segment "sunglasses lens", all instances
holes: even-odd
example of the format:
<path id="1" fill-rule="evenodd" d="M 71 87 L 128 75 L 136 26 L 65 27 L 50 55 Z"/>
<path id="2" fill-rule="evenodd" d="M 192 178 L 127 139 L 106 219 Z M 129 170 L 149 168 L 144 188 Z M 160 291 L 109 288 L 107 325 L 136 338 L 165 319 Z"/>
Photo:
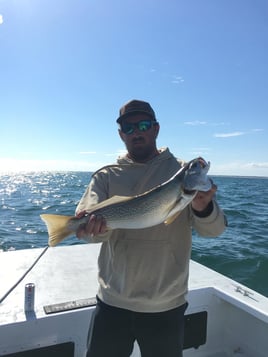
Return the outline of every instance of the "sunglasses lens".
<path id="1" fill-rule="evenodd" d="M 122 132 L 128 135 L 132 134 L 134 131 L 135 126 L 133 124 L 125 122 L 124 121 L 121 125 L 121 128 Z"/>
<path id="2" fill-rule="evenodd" d="M 152 121 L 151 121 L 145 120 L 147 121 L 141 121 L 138 123 L 138 127 L 140 131 L 146 131 L 150 129 L 152 125 Z"/>

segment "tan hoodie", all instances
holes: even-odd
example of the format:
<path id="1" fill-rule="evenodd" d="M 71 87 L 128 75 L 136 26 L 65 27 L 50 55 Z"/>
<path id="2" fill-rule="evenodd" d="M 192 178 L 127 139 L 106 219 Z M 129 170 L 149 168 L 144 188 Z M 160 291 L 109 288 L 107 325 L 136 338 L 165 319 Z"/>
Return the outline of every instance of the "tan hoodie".
<path id="1" fill-rule="evenodd" d="M 214 200 L 212 213 L 208 217 L 202 218 L 195 216 L 190 206 L 186 207 L 175 221 L 169 225 L 160 224 L 149 228 L 133 230 L 117 229 L 87 240 L 92 243 L 102 242 L 98 263 L 99 267 L 99 288 L 98 295 L 101 300 L 109 305 L 140 312 L 159 312 L 169 310 L 182 305 L 185 301 L 185 296 L 187 289 L 192 239 L 192 227 L 196 230 L 199 235 L 207 237 L 214 237 L 220 235 L 225 227 L 224 214 Z M 93 205 L 115 195 L 126 196 L 132 196 L 143 193 L 164 182 L 177 172 L 183 163 L 181 160 L 177 160 L 167 149 L 162 149 L 161 153 L 150 161 L 143 164 L 133 162 L 126 156 L 118 159 L 117 164 L 108 166 L 99 170 L 93 175 L 88 187 L 77 207 L 76 213 L 88 209 Z"/>

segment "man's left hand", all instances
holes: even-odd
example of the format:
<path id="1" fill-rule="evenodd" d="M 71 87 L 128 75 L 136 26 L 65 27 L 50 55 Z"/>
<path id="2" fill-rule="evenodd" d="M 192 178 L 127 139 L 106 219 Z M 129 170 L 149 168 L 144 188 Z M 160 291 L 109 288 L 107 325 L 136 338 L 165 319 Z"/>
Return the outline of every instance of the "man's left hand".
<path id="1" fill-rule="evenodd" d="M 206 192 L 202 191 L 199 191 L 195 197 L 192 202 L 192 207 L 195 211 L 200 212 L 205 211 L 209 204 L 212 200 L 216 191 L 217 191 L 217 187 L 213 182 L 210 190 Z"/>

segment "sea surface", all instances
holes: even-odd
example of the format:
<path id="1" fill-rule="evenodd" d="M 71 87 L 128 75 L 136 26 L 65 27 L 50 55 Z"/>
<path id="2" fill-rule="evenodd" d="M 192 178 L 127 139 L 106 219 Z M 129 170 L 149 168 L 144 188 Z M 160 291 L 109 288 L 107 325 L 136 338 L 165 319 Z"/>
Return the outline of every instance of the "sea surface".
<path id="1" fill-rule="evenodd" d="M 218 187 L 217 199 L 227 216 L 229 225 L 226 231 L 219 238 L 200 238 L 193 231 L 193 240 L 192 259 L 209 267 L 259 292 L 268 297 L 268 178 L 250 177 L 211 176 Z M 53 213 L 69 215 L 73 215 L 75 208 L 85 189 L 90 179 L 90 173 L 78 172 L 53 173 L 48 172 L 33 173 L 0 174 L 0 260 L 3 251 L 46 247 L 48 238 L 45 225 L 40 218 L 41 213 Z M 68 245 L 81 244 L 76 238 L 69 238 L 60 244 Z"/>

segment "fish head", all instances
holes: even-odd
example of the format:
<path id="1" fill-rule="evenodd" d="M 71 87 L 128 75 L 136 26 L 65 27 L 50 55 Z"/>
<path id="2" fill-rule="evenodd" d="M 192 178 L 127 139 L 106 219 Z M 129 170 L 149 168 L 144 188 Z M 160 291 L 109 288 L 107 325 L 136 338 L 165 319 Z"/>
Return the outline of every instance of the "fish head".
<path id="1" fill-rule="evenodd" d="M 186 168 L 183 180 L 183 186 L 185 190 L 190 191 L 194 190 L 199 191 L 208 191 L 212 188 L 212 183 L 211 179 L 207 176 L 210 166 L 210 162 L 206 162 L 203 158 L 199 157 L 190 161 L 187 165 Z"/>

